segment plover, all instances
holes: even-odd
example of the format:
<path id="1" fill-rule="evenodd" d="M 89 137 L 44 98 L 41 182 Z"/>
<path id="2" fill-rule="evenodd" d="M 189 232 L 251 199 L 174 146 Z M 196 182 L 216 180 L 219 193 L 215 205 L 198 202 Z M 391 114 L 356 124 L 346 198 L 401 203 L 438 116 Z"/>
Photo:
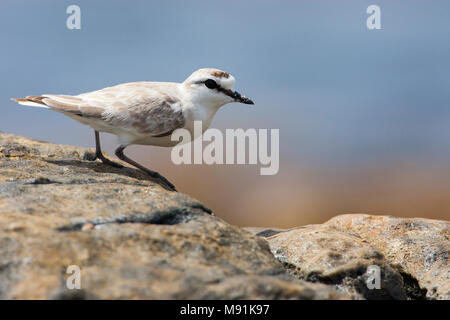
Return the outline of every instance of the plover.
<path id="1" fill-rule="evenodd" d="M 228 103 L 237 102 L 253 105 L 253 101 L 234 90 L 235 78 L 230 74 L 221 70 L 210 68 L 204 68 L 193 72 L 183 83 L 161 82 L 131 82 L 73 96 L 67 95 L 46 94 L 39 96 L 28 96 L 22 99 L 11 99 L 22 105 L 47 108 L 62 113 L 83 124 L 88 125 L 94 129 L 95 134 L 96 152 L 93 160 L 99 159 L 106 164 L 121 168 L 123 166 L 106 158 L 101 151 L 99 132 L 111 133 L 117 136 L 120 144 L 115 151 L 116 156 L 120 159 L 143 171 L 159 182 L 163 186 L 176 192 L 174 185 L 160 174 L 141 165 L 125 155 L 123 150 L 128 146 L 134 144 L 171 147 L 179 143 L 170 139 L 172 132 L 179 128 L 186 128 L 193 136 L 194 128 L 194 121 L 202 121 L 203 132 L 209 127 L 214 116 L 218 109 Z"/>

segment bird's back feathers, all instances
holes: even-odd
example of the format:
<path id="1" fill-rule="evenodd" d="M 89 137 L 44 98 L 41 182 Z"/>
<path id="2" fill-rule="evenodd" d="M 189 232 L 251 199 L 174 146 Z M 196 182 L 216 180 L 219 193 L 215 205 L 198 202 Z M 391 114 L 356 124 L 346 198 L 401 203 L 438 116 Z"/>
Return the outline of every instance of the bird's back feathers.
<path id="1" fill-rule="evenodd" d="M 95 125 L 102 126 L 103 132 L 107 127 L 111 127 L 111 131 L 118 130 L 134 132 L 141 135 L 149 135 L 157 137 L 171 134 L 175 129 L 184 127 L 185 121 L 181 106 L 181 101 L 175 96 L 176 87 L 172 83 L 133 82 L 75 96 L 46 94 L 41 96 L 28 96 L 23 99 L 11 99 L 22 105 L 47 108 L 67 115 L 84 124 L 90 125 L 96 129 Z"/>

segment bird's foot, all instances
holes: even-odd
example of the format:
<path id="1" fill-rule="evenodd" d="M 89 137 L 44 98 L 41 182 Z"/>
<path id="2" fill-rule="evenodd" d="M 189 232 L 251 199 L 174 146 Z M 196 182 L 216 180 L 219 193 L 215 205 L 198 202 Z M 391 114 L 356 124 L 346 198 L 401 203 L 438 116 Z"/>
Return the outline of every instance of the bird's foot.
<path id="1" fill-rule="evenodd" d="M 177 191 L 174 185 L 171 183 L 166 179 L 163 180 L 159 179 L 157 179 L 161 182 L 160 185 L 162 186 L 166 189 L 170 191 L 177 192 Z"/>
<path id="2" fill-rule="evenodd" d="M 170 191 L 172 191 L 177 192 L 177 191 L 174 185 L 167 179 L 163 176 L 157 172 L 149 171 L 151 172 L 148 172 L 152 177 L 159 181 L 161 186 L 162 186 Z"/>
<path id="3" fill-rule="evenodd" d="M 92 161 L 94 161 L 98 159 L 97 154 L 94 153 L 89 151 L 86 151 L 83 156 L 83 160 Z"/>
<path id="4" fill-rule="evenodd" d="M 105 164 L 109 165 L 116 168 L 123 168 L 124 166 L 120 164 L 105 158 L 100 160 Z"/>
<path id="5" fill-rule="evenodd" d="M 109 165 L 116 168 L 123 168 L 124 166 L 120 164 L 115 162 L 108 159 L 101 153 L 97 153 L 94 160 L 99 159 L 103 162 L 102 163 Z"/>

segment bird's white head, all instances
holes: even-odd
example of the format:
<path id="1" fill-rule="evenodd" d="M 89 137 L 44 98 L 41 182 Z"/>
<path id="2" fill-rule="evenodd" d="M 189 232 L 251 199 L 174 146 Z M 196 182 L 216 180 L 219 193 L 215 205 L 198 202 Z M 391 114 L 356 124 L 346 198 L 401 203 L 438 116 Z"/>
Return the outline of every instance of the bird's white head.
<path id="1" fill-rule="evenodd" d="M 237 102 L 253 105 L 253 101 L 247 98 L 234 90 L 235 78 L 230 74 L 222 70 L 210 68 L 203 68 L 192 73 L 183 83 L 186 89 L 189 93 L 192 101 L 213 107 L 220 107 L 228 103 Z"/>

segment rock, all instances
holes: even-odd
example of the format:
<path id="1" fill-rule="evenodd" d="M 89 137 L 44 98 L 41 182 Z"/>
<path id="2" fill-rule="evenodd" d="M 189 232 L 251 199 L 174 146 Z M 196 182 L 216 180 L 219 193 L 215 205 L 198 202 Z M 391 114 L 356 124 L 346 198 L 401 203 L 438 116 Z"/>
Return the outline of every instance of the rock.
<path id="1" fill-rule="evenodd" d="M 272 230 L 250 229 L 249 231 L 266 237 L 273 253 L 291 272 L 301 279 L 335 285 L 342 291 L 350 295 L 355 299 L 362 297 L 369 299 L 450 299 L 450 272 L 448 257 L 450 247 L 448 222 L 418 218 L 408 219 L 385 216 L 374 216 L 359 214 L 338 216 L 321 225 L 312 225 L 286 230 Z M 373 268 L 378 268 L 381 274 L 380 290 L 367 285 L 371 279 Z"/>
<path id="2" fill-rule="evenodd" d="M 397 268 L 404 278 L 407 290 L 417 291 L 417 283 L 420 287 L 422 294 L 426 292 L 426 298 L 450 300 L 450 267 L 449 263 L 450 241 L 450 223 L 446 221 L 418 218 L 407 219 L 388 216 L 373 216 L 360 214 L 362 215 L 344 215 L 336 217 L 327 222 L 328 225 L 342 232 L 349 233 L 366 240 L 374 248 L 380 251 L 388 262 Z"/>
<path id="3" fill-rule="evenodd" d="M 276 257 L 301 278 L 310 281 L 337 285 L 343 290 L 355 298 L 359 298 L 360 294 L 367 299 L 407 299 L 403 287 L 403 280 L 400 274 L 391 267 L 383 258 L 382 254 L 375 250 L 365 241 L 357 237 L 337 231 L 325 225 L 316 225 L 277 234 L 269 239 L 270 245 Z M 379 266 L 382 275 L 381 290 L 370 290 L 366 284 L 370 275 L 367 271 L 369 267 L 374 265 Z"/>
<path id="4" fill-rule="evenodd" d="M 181 193 L 169 192 L 153 182 L 144 174 L 132 168 L 118 169 L 87 160 L 92 151 L 80 148 L 56 145 L 7 134 L 0 133 L 0 299 L 7 299 L 175 299 L 256 299 L 344 299 L 350 296 L 336 290 L 334 286 L 304 281 L 292 276 L 272 254 L 266 240 L 240 228 L 227 224 L 199 202 Z M 68 266 L 79 266 L 81 273 L 81 289 L 68 290 L 66 283 L 73 275 L 67 274 Z"/>
<path id="5" fill-rule="evenodd" d="M 228 224 L 216 216 L 204 205 L 186 195 L 165 190 L 142 173 L 130 167 L 119 169 L 91 161 L 92 150 L 41 142 L 17 136 L 0 133 L 0 298 L 33 299 L 313 299 L 450 299 L 449 222 L 417 218 L 411 219 L 356 214 L 338 216 L 323 224 L 305 226 L 287 230 L 258 228 L 242 229 Z M 80 266 L 81 274 L 81 289 L 69 290 L 66 285 L 68 266 Z M 379 289 L 374 288 L 373 274 L 381 273 Z"/>

